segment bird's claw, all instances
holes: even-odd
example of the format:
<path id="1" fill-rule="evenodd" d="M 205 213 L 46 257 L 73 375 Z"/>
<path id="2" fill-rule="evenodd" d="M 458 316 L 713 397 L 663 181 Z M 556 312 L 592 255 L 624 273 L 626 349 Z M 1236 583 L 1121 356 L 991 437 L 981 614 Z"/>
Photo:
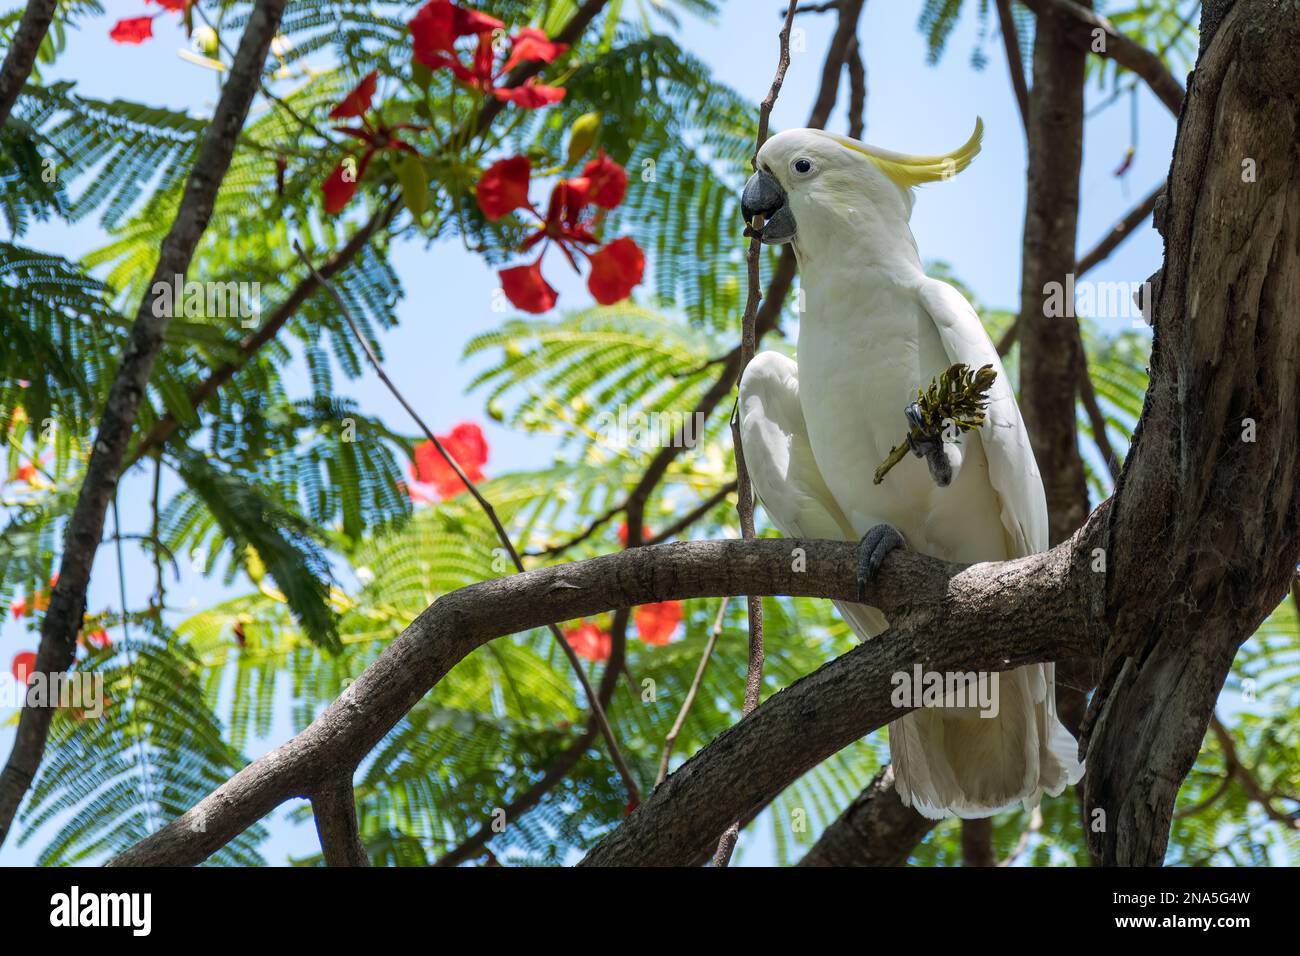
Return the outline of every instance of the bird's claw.
<path id="1" fill-rule="evenodd" d="M 928 433 L 924 431 L 924 422 L 917 402 L 913 402 L 906 407 L 905 414 L 910 428 L 921 432 L 924 437 L 914 438 L 910 430 L 907 436 L 908 445 L 914 457 L 926 459 L 932 479 L 939 487 L 947 487 L 952 479 L 952 468 L 947 456 L 942 435 L 938 433 Z"/>
<path id="2" fill-rule="evenodd" d="M 857 589 L 857 599 L 860 603 L 865 601 L 866 585 L 874 578 L 885 558 L 892 550 L 904 546 L 903 539 L 897 530 L 890 525 L 882 523 L 874 526 L 861 538 L 858 548 Z"/>

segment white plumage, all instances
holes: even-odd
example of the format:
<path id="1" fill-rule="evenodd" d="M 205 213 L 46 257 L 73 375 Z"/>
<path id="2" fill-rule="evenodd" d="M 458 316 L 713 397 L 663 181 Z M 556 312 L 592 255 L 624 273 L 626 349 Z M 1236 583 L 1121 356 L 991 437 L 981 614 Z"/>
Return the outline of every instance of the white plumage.
<path id="1" fill-rule="evenodd" d="M 755 491 L 774 525 L 789 536 L 857 540 L 876 524 L 891 524 L 914 551 L 960 562 L 1004 560 L 1043 550 L 1049 545 L 1044 492 L 1021 416 L 998 356 L 973 308 L 954 287 L 925 275 L 909 225 L 912 184 L 944 178 L 968 164 L 978 149 L 979 127 L 969 144 L 947 157 L 906 157 L 815 130 L 792 130 L 771 138 L 758 156 L 772 224 L 763 236 L 769 241 L 793 240 L 800 269 L 803 302 L 796 362 L 772 351 L 758 354 L 746 370 L 740 386 L 741 436 Z M 1000 676 L 998 716 L 984 719 L 968 709 L 921 708 L 888 726 L 898 792 L 903 801 L 927 816 L 984 817 L 1019 802 L 1032 808 L 1044 793 L 1056 795 L 1082 775 L 1074 741 L 1055 716 L 1053 664 L 1028 666 Z M 953 472 L 949 486 L 937 486 L 925 461 L 909 455 L 876 486 L 872 473 L 909 427 L 902 411 L 933 378 L 955 361 L 975 368 L 991 364 L 997 373 L 984 426 L 942 446 Z M 837 602 L 836 606 L 862 640 L 878 635 L 888 624 L 878 609 Z"/>

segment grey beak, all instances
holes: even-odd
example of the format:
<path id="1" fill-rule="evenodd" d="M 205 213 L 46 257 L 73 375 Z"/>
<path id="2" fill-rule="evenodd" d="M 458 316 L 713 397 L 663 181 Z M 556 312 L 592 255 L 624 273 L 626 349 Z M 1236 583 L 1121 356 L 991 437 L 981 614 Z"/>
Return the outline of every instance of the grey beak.
<path id="1" fill-rule="evenodd" d="M 762 241 L 773 245 L 790 241 L 795 237 L 796 227 L 795 220 L 787 202 L 787 197 L 779 182 L 766 171 L 760 170 L 752 174 L 745 187 L 741 198 L 742 214 L 747 224 L 752 222 L 755 216 L 762 215 L 765 221 L 761 234 Z"/>

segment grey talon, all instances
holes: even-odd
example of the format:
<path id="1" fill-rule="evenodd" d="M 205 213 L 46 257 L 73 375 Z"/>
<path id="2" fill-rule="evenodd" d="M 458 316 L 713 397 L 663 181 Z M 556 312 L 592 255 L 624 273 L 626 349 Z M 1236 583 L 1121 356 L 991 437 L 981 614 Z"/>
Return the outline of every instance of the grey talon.
<path id="1" fill-rule="evenodd" d="M 862 538 L 858 547 L 857 590 L 857 599 L 861 604 L 865 599 L 866 584 L 873 579 L 886 557 L 892 550 L 904 546 L 903 539 L 897 530 L 890 525 L 882 523 L 871 528 Z"/>

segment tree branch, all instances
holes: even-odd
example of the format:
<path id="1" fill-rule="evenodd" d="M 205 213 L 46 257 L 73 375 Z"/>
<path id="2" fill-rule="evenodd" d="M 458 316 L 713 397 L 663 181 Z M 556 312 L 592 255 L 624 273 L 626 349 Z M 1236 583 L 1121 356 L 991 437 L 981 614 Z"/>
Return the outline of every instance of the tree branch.
<path id="1" fill-rule="evenodd" d="M 997 0 L 997 7 L 1000 30 L 1003 40 L 1013 89 L 1024 127 L 1028 128 L 1030 98 L 1019 41 L 1018 33 L 1011 9 L 1011 0 Z"/>
<path id="2" fill-rule="evenodd" d="M 0 69 L 0 127 L 4 126 L 21 91 L 32 71 L 41 45 L 50 28 L 58 0 L 29 0 Z"/>
<path id="3" fill-rule="evenodd" d="M 798 865 L 813 867 L 892 867 L 905 865 L 913 850 L 938 823 L 903 805 L 895 790 L 893 765 L 886 765 L 863 791 L 823 833 Z"/>
<path id="4" fill-rule="evenodd" d="M 118 865 L 193 865 L 201 861 L 288 798 L 312 793 L 345 769 L 354 767 L 415 703 L 466 655 L 494 638 L 618 608 L 674 600 L 779 594 L 856 601 L 856 547 L 852 542 L 758 539 L 663 544 L 536 570 L 471 585 L 435 600 L 304 732 L 249 765 L 190 810 L 112 861 Z M 889 674 L 922 658 L 938 669 L 1005 669 L 1074 652 L 1087 643 L 1091 625 L 1077 590 L 1096 579 L 1080 560 L 1078 569 L 1065 547 L 1012 562 L 964 567 L 902 550 L 889 556 L 866 597 L 896 622 L 887 635 L 863 645 L 768 701 L 673 774 L 621 828 L 647 818 L 646 808 L 676 805 L 681 796 L 717 777 L 700 771 L 718 758 L 734 773 L 737 759 L 760 752 L 771 756 L 734 795 L 718 789 L 682 818 L 692 817 L 693 841 L 681 853 L 706 851 L 729 822 L 742 815 L 755 791 L 779 792 L 786 770 L 808 759 L 813 763 L 903 712 L 888 706 Z M 772 720 L 790 722 L 771 735 Z M 802 549 L 803 563 L 792 560 L 796 548 Z"/>
<path id="5" fill-rule="evenodd" d="M 169 291 L 175 276 L 184 276 L 211 215 L 216 195 L 226 173 L 256 90 L 270 44 L 278 29 L 286 0 L 258 0 L 252 12 L 211 122 L 206 129 L 171 228 L 163 242 L 158 263 L 137 314 L 122 360 L 109 392 L 75 508 L 67 526 L 58 580 L 44 618 L 34 671 L 52 675 L 66 670 L 74 659 L 76 635 L 82 623 L 91 569 L 103 532 L 106 509 L 113 494 L 150 373 L 169 324 L 171 309 L 155 309 L 157 285 Z M 15 744 L 0 779 L 0 845 L 4 841 L 22 798 L 35 775 L 43 755 L 53 710 L 46 707 L 22 708 Z"/>
<path id="6" fill-rule="evenodd" d="M 1143 79 L 1157 97 L 1174 115 L 1178 115 L 1185 92 L 1182 86 L 1157 55 L 1117 30 L 1109 20 L 1073 0 L 1020 0 L 1023 4 L 1034 12 L 1039 18 L 1050 17 L 1057 19 L 1065 29 L 1066 36 L 1079 48 L 1114 60 Z"/>
<path id="7" fill-rule="evenodd" d="M 747 298 L 742 320 L 739 371 L 742 377 L 757 349 L 756 318 L 761 295 L 760 268 L 762 218 L 757 216 L 747 231 L 751 234 L 747 257 Z M 748 657 L 741 718 L 749 715 L 759 703 L 762 687 L 762 675 L 765 656 L 761 597 L 750 595 L 747 599 L 748 633 Z M 771 112 L 779 95 L 790 60 L 790 35 L 798 0 L 789 0 L 786 17 L 779 35 L 779 53 L 778 64 L 768 93 L 760 105 L 758 129 L 751 166 L 757 170 L 757 157 L 767 138 Z M 755 538 L 754 504 L 755 497 L 746 464 L 737 421 L 732 419 L 732 433 L 737 479 L 737 511 L 743 540 Z M 716 867 L 727 867 L 738 837 L 739 823 L 734 821 L 722 835 L 713 860 Z"/>
<path id="8" fill-rule="evenodd" d="M 360 838 L 351 774 L 345 773 L 325 782 L 310 796 L 317 831 L 326 865 L 332 867 L 365 867 L 371 864 Z"/>
<path id="9" fill-rule="evenodd" d="M 258 330 L 241 341 L 235 358 L 213 369 L 188 395 L 188 404 L 196 414 L 203 404 L 228 382 L 267 344 L 272 341 L 297 312 L 320 287 L 315 275 L 309 273 L 271 314 Z M 325 279 L 333 279 L 346 269 L 376 233 L 386 228 L 401 207 L 400 194 L 378 209 L 340 250 L 318 269 Z M 168 441 L 181 424 L 171 412 L 166 412 L 139 441 L 124 469 Z"/>
<path id="10" fill-rule="evenodd" d="M 489 520 L 499 541 L 508 554 L 517 571 L 525 571 L 521 557 L 492 505 L 388 376 L 375 352 L 366 340 L 344 300 L 335 287 L 315 269 L 296 240 L 293 248 L 311 274 L 333 298 L 344 320 L 376 375 L 421 430 L 464 485 Z M 611 758 L 622 779 L 631 801 L 638 802 L 640 798 L 639 788 L 624 759 L 600 701 L 593 690 L 576 653 L 557 625 L 552 623 L 549 629 L 565 655 L 582 689 L 610 752 Z"/>
<path id="11" fill-rule="evenodd" d="M 1236 650 L 1288 591 L 1300 552 L 1300 375 L 1300 328 L 1294 321 L 1300 278 L 1300 126 L 1300 70 L 1293 53 L 1300 44 L 1300 11 L 1263 0 L 1237 0 L 1203 49 L 1180 120 L 1166 207 L 1159 218 L 1167 252 L 1151 304 L 1156 334 L 1144 412 L 1120 477 L 1102 546 L 1106 561 L 1105 616 L 1114 636 L 1101 655 L 1098 684 L 1082 728 L 1089 761 L 1083 794 L 1088 810 L 1106 825 L 1087 827 L 1090 851 L 1104 865 L 1155 865 L 1164 857 L 1177 789 L 1193 764 Z M 1251 157 L 1263 172 L 1255 182 L 1243 182 L 1242 157 Z"/>

